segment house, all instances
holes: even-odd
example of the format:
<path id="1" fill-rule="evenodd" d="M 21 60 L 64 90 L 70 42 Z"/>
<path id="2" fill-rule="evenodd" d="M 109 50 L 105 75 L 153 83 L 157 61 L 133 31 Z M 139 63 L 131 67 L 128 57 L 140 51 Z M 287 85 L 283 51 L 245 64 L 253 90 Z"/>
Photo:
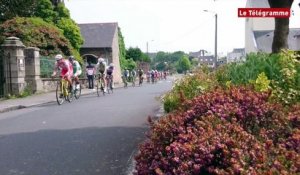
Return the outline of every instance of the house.
<path id="1" fill-rule="evenodd" d="M 209 67 L 213 68 L 215 64 L 214 58 L 215 59 L 213 55 L 206 55 L 207 51 L 203 50 L 201 50 L 197 52 L 190 52 L 189 55 L 191 58 L 198 58 L 198 64 L 199 66 L 203 65 L 207 65 Z"/>
<path id="2" fill-rule="evenodd" d="M 118 83 L 122 82 L 121 75 L 120 63 L 119 58 L 119 53 L 118 30 L 118 23 L 88 23 L 86 24 L 77 24 L 80 28 L 81 33 L 84 39 L 84 43 L 80 49 L 80 53 L 82 57 L 86 63 L 90 62 L 96 64 L 99 57 L 105 58 L 108 64 L 113 63 L 115 67 L 114 76 L 114 83 Z"/>
<path id="3" fill-rule="evenodd" d="M 229 63 L 236 62 L 240 62 L 245 61 L 246 57 L 245 49 L 243 48 L 236 48 L 234 49 L 233 50 L 233 51 L 227 54 L 227 57 L 226 62 Z"/>
<path id="4" fill-rule="evenodd" d="M 272 46 L 273 38 L 274 34 L 275 24 L 274 18 L 246 18 L 245 27 L 245 50 L 246 54 L 252 52 L 265 52 L 270 53 L 272 50 Z M 294 28 L 290 28 L 289 36 L 288 37 L 288 41 L 289 49 L 294 50 L 300 50 L 299 43 L 299 38 L 300 39 L 299 35 L 300 29 Z M 268 1 L 269 0 L 247 0 L 246 7 L 249 8 L 270 8 Z"/>

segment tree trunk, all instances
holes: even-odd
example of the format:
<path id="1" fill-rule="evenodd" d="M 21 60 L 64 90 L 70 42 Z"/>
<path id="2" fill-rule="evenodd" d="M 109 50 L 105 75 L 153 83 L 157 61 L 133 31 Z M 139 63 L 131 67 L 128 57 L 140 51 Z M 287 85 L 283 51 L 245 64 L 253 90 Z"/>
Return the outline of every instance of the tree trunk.
<path id="1" fill-rule="evenodd" d="M 289 18 L 275 18 L 275 27 L 273 40 L 272 47 L 272 53 L 278 53 L 282 49 L 288 48 L 288 43 L 289 25 Z M 269 4 L 271 8 L 291 8 L 291 6 L 294 0 L 268 0 Z"/>
<path id="2" fill-rule="evenodd" d="M 288 44 L 289 26 L 289 18 L 275 18 L 275 27 L 273 39 L 272 48 L 272 53 L 278 53 L 282 50 L 280 49 L 286 49 L 288 48 Z"/>

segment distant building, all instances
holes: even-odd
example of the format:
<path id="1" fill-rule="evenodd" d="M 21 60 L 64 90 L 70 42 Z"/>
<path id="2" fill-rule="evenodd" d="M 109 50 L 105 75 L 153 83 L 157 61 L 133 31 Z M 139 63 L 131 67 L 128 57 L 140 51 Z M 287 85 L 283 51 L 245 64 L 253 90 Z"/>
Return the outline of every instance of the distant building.
<path id="1" fill-rule="evenodd" d="M 273 36 L 274 36 L 275 23 L 274 18 L 246 18 L 245 29 L 245 50 L 246 54 L 252 52 L 264 52 L 271 53 L 272 49 Z M 288 43 L 289 49 L 294 50 L 300 50 L 299 43 L 300 38 L 299 35 L 300 29 L 296 29 L 290 28 L 290 30 L 288 38 Z M 247 0 L 246 7 L 249 8 L 270 8 L 268 1 L 269 0 Z"/>
<path id="2" fill-rule="evenodd" d="M 89 23 L 87 24 L 78 24 L 80 28 L 81 33 L 84 39 L 84 43 L 80 49 L 80 53 L 86 63 L 89 62 L 96 64 L 98 57 L 102 57 L 106 59 L 108 64 L 113 63 L 115 67 L 114 76 L 114 82 L 121 82 L 121 74 L 119 58 L 119 53 L 118 30 L 118 23 Z"/>
<path id="3" fill-rule="evenodd" d="M 191 52 L 189 53 L 189 57 L 193 58 L 197 58 L 198 60 L 198 64 L 199 66 L 206 65 L 209 67 L 213 68 L 215 64 L 214 60 L 214 56 L 210 55 L 206 55 L 207 53 L 207 51 L 203 50 L 201 50 L 197 52 Z"/>
<path id="4" fill-rule="evenodd" d="M 245 61 L 246 57 L 245 49 L 243 48 L 236 48 L 234 49 L 233 50 L 233 51 L 227 54 L 227 63 L 238 62 L 240 62 Z"/>

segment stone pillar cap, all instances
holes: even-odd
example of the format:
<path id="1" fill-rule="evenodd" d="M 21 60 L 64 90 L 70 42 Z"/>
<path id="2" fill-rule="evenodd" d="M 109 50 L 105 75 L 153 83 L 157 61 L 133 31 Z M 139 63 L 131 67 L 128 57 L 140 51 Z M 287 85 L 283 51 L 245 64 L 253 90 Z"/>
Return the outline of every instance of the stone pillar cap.
<path id="1" fill-rule="evenodd" d="M 1 46 L 4 47 L 25 47 L 21 40 L 20 39 L 16 37 L 8 37 Z"/>

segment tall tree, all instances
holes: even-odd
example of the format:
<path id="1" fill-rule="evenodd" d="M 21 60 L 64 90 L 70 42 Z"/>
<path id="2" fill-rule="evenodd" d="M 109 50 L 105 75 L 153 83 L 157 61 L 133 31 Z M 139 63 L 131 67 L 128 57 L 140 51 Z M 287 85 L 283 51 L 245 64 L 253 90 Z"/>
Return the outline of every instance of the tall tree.
<path id="1" fill-rule="evenodd" d="M 34 15 L 38 1 L 36 0 L 0 0 L 0 23 L 2 23 L 7 20 L 10 19 L 11 19 L 17 16 L 24 17 L 30 17 L 34 16 Z"/>
<path id="2" fill-rule="evenodd" d="M 281 49 L 288 48 L 288 43 L 289 25 L 289 18 L 275 18 L 275 28 L 272 46 L 272 51 L 273 53 L 277 53 L 280 52 Z M 294 0 L 268 0 L 269 4 L 271 8 L 291 8 L 292 5 Z"/>

